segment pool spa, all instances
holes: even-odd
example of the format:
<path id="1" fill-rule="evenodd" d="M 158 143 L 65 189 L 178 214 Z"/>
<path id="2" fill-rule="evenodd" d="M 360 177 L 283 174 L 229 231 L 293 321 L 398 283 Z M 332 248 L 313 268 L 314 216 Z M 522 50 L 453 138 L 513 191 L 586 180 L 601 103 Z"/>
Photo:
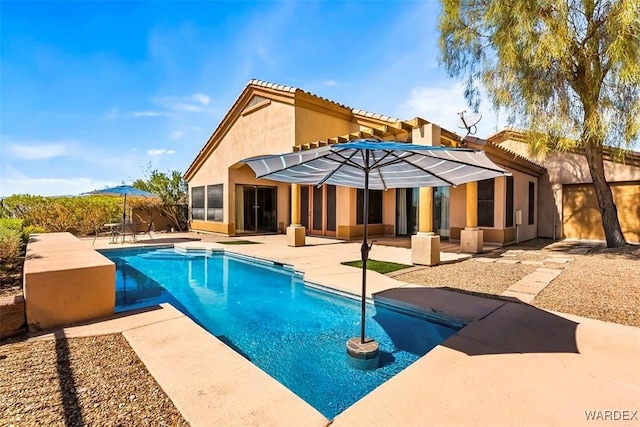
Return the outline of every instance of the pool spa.
<path id="1" fill-rule="evenodd" d="M 100 252 L 116 264 L 116 312 L 166 303 L 171 304 L 213 335 L 303 399 L 330 420 L 377 387 L 407 367 L 457 331 L 457 327 L 434 323 L 419 315 L 376 302 L 367 304 L 367 334 L 378 342 L 380 349 L 380 368 L 368 371 L 355 369 L 348 363 L 345 346 L 347 340 L 360 334 L 360 297 L 339 294 L 305 282 L 300 274 L 287 266 L 221 251 L 184 251 L 171 248 L 143 248 L 139 249 L 109 250 Z"/>

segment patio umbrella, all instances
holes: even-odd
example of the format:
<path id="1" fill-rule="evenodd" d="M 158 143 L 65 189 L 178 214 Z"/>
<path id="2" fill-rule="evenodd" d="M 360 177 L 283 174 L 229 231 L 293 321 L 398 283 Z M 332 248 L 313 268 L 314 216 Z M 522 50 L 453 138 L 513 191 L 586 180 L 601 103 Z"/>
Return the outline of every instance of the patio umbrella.
<path id="1" fill-rule="evenodd" d="M 153 193 L 139 189 L 129 185 L 121 185 L 119 186 L 83 193 L 83 195 L 99 195 L 120 196 L 124 196 L 123 201 L 123 225 L 126 221 L 126 212 L 127 196 L 137 198 L 159 198 L 159 196 Z"/>
<path id="2" fill-rule="evenodd" d="M 463 148 L 454 148 L 417 145 L 369 139 L 361 139 L 298 152 L 249 158 L 241 161 L 253 169 L 257 177 L 283 182 L 314 185 L 330 184 L 364 189 L 363 223 L 364 229 L 361 248 L 362 270 L 361 314 L 360 343 L 365 344 L 366 272 L 368 254 L 371 248 L 367 241 L 369 190 L 374 189 L 451 186 L 502 176 L 511 175 L 487 158 L 483 151 Z"/>

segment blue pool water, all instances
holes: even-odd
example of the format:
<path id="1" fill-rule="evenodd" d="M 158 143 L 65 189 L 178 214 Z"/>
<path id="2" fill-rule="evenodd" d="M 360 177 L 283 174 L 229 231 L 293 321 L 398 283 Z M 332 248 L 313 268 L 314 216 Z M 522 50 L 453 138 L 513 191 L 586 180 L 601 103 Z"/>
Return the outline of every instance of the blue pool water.
<path id="1" fill-rule="evenodd" d="M 306 286 L 299 274 L 281 266 L 231 255 L 179 253 L 171 249 L 104 251 L 104 255 L 116 263 L 116 310 L 120 311 L 167 302 L 174 306 L 331 419 L 378 386 L 408 366 L 457 330 L 376 305 L 367 304 L 367 335 L 377 340 L 380 347 L 380 368 L 369 371 L 356 370 L 347 363 L 345 345 L 348 339 L 359 335 L 360 301 Z"/>

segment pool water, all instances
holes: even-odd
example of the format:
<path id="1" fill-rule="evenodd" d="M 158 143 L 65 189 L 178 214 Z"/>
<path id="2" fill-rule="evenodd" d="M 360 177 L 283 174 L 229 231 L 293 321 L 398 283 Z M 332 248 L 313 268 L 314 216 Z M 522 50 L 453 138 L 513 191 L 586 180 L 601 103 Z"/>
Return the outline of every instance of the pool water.
<path id="1" fill-rule="evenodd" d="M 458 330 L 395 311 L 386 306 L 367 304 L 367 335 L 377 340 L 380 347 L 380 368 L 369 371 L 358 370 L 347 364 L 345 341 L 360 334 L 360 301 L 307 286 L 298 273 L 280 265 L 222 253 L 182 253 L 169 249 L 103 251 L 104 255 L 116 263 L 116 312 L 168 302 L 317 409 L 330 420 L 381 384 L 408 366 Z"/>

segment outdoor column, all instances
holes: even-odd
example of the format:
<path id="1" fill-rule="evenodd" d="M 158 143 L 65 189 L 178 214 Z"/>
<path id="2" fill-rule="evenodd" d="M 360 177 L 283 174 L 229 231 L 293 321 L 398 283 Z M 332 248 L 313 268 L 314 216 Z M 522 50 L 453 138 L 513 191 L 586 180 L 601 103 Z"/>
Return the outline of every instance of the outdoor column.
<path id="1" fill-rule="evenodd" d="M 483 244 L 483 231 L 478 228 L 477 209 L 477 182 L 471 182 L 466 184 L 466 224 L 465 229 L 461 231 L 460 242 L 462 252 L 471 253 L 478 253 L 482 252 Z"/>
<path id="2" fill-rule="evenodd" d="M 286 231 L 287 245 L 294 247 L 305 246 L 305 227 L 300 224 L 300 184 L 291 184 L 291 216 L 292 224 L 288 227 Z"/>
<path id="3" fill-rule="evenodd" d="M 411 238 L 412 258 L 412 264 L 429 265 L 436 265 L 440 263 L 440 237 L 433 232 L 433 188 L 425 187 L 419 189 L 419 233 Z M 441 127 L 430 123 L 412 130 L 412 144 L 432 146 L 441 146 Z"/>
<path id="4" fill-rule="evenodd" d="M 418 234 L 411 237 L 412 259 L 412 264 L 429 265 L 437 265 L 440 261 L 440 237 L 434 234 L 433 229 L 433 188 L 429 187 L 421 187 L 419 191 L 419 230 Z"/>

